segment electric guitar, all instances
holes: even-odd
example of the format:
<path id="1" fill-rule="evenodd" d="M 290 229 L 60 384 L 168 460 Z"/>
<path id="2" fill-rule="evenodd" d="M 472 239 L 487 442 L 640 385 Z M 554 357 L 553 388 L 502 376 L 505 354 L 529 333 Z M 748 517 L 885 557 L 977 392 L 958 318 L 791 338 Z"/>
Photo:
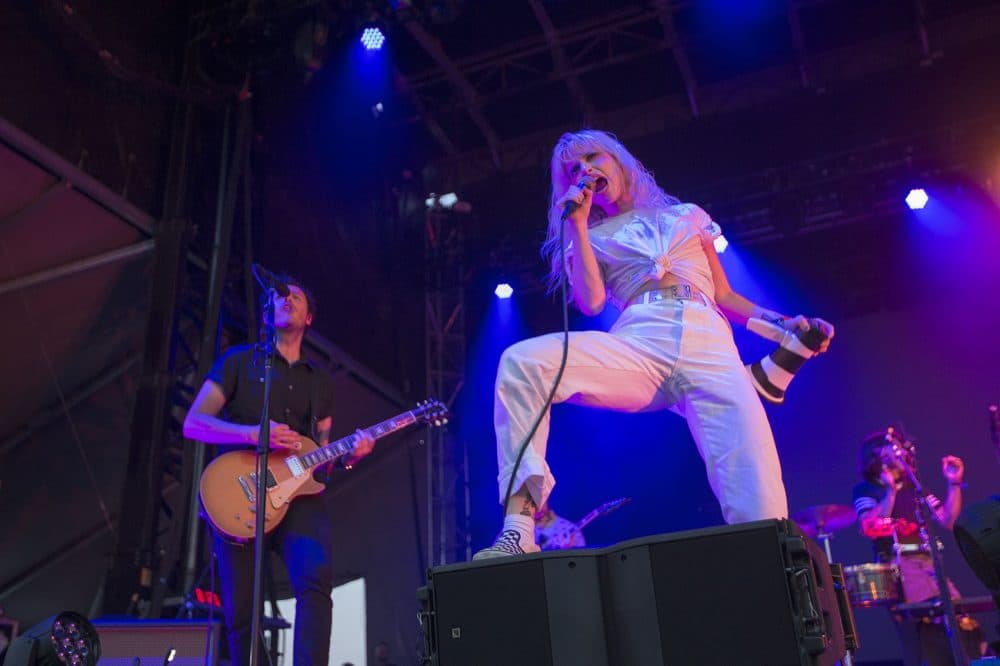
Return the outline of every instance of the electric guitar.
<path id="1" fill-rule="evenodd" d="M 544 550 L 568 548 L 573 536 L 599 517 L 608 515 L 633 500 L 629 497 L 622 497 L 617 499 L 608 501 L 593 510 L 577 522 L 557 531 L 550 533 L 548 529 L 540 526 L 536 527 L 536 543 Z"/>
<path id="2" fill-rule="evenodd" d="M 254 538 L 256 521 L 257 457 L 252 449 L 227 452 L 213 460 L 205 469 L 200 479 L 199 496 L 204 515 L 218 533 L 233 540 L 246 541 Z M 268 457 L 265 506 L 265 532 L 269 533 L 277 527 L 286 515 L 291 501 L 300 496 L 317 494 L 326 489 L 324 485 L 314 480 L 312 474 L 315 468 L 334 461 L 350 453 L 361 438 L 357 432 L 321 447 L 305 436 L 301 437 L 301 448 L 297 450 L 270 450 Z M 437 400 L 426 400 L 413 409 L 365 429 L 364 433 L 378 439 L 419 422 L 438 427 L 447 423 L 447 408 Z"/>

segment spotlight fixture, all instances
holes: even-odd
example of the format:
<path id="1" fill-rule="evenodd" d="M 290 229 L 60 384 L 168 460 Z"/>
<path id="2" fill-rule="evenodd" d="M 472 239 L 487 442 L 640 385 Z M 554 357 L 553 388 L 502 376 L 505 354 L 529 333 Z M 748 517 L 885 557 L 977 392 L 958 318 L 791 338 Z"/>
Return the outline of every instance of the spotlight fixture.
<path id="1" fill-rule="evenodd" d="M 928 196 L 925 190 L 920 188 L 911 189 L 905 199 L 906 203 L 911 210 L 919 210 L 924 208 L 928 201 Z"/>
<path id="2" fill-rule="evenodd" d="M 513 288 L 507 283 L 501 283 L 496 286 L 494 293 L 497 297 L 501 299 L 508 299 L 512 296 L 513 292 Z"/>
<path id="3" fill-rule="evenodd" d="M 385 42 L 385 36 L 379 28 L 375 27 L 366 27 L 363 31 L 361 37 L 361 42 L 367 51 L 371 51 L 380 50 Z"/>
<path id="4" fill-rule="evenodd" d="M 80 614 L 70 611 L 64 611 L 41 622 L 19 636 L 9 645 L 3 662 L 4 666 L 57 666 L 64 664 L 71 666 L 96 666 L 101 654 L 101 645 L 99 635 L 91 623 Z"/>

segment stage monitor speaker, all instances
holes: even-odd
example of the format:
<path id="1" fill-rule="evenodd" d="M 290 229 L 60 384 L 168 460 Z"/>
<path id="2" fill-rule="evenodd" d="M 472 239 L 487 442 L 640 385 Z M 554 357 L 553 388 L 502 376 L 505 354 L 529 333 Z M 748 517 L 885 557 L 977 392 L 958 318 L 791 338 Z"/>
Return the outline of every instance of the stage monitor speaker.
<path id="1" fill-rule="evenodd" d="M 421 616 L 429 664 L 445 666 L 530 664 L 534 666 L 651 666 L 685 664 L 709 665 L 832 666 L 846 654 L 842 615 L 851 613 L 845 597 L 839 598 L 825 553 L 788 521 L 772 520 L 637 539 L 606 548 L 551 552 L 438 567 L 428 571 L 428 585 L 419 592 L 425 606 Z"/>
<path id="2" fill-rule="evenodd" d="M 102 654 L 97 666 L 162 666 L 171 648 L 177 651 L 170 666 L 216 666 L 218 655 L 221 619 L 215 619 L 210 627 L 207 620 L 123 620 L 99 619 L 92 622 L 101 638 Z"/>

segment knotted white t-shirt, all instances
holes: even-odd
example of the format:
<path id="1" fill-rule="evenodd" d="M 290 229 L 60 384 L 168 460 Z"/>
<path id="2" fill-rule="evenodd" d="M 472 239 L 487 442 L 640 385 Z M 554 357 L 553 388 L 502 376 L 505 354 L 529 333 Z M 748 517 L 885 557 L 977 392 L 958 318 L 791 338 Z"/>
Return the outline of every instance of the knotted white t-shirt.
<path id="1" fill-rule="evenodd" d="M 588 230 L 588 235 L 605 282 L 608 300 L 619 309 L 624 309 L 628 299 L 640 291 L 640 287 L 648 281 L 658 281 L 668 273 L 694 286 L 714 301 L 714 284 L 702 242 L 710 242 L 721 235 L 721 229 L 702 208 L 693 204 L 680 204 L 661 209 L 636 209 L 602 221 Z M 567 270 L 574 247 L 571 241 L 566 250 Z"/>

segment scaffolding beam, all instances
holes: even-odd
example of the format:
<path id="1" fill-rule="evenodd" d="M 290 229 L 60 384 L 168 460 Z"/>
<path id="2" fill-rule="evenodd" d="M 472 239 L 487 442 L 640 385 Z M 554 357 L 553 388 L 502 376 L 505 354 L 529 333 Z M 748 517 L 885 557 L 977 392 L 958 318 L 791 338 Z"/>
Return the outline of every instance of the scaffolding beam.
<path id="1" fill-rule="evenodd" d="M 427 380 L 427 394 L 441 400 L 451 409 L 464 383 L 466 354 L 464 261 L 465 257 L 464 220 L 460 214 L 435 206 L 427 209 L 425 221 L 425 357 Z M 457 442 L 448 427 L 429 430 L 427 450 L 427 564 L 431 566 L 469 557 L 467 498 L 462 507 L 458 503 L 459 493 L 467 497 L 467 474 L 464 447 Z"/>

